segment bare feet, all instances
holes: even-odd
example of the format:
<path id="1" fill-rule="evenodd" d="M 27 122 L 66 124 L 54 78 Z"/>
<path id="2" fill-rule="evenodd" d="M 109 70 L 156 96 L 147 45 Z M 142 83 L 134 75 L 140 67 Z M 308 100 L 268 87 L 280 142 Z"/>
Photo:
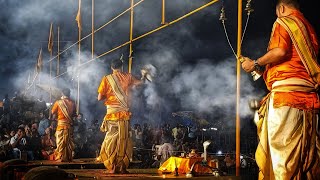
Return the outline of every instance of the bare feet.
<path id="1" fill-rule="evenodd" d="M 114 170 L 108 170 L 107 172 L 110 174 L 116 174 L 116 171 Z"/>
<path id="2" fill-rule="evenodd" d="M 116 167 L 114 165 L 113 168 L 107 171 L 109 174 L 116 174 Z"/>
<path id="3" fill-rule="evenodd" d="M 96 158 L 96 162 L 102 162 L 101 158 L 100 157 L 100 156 Z"/>

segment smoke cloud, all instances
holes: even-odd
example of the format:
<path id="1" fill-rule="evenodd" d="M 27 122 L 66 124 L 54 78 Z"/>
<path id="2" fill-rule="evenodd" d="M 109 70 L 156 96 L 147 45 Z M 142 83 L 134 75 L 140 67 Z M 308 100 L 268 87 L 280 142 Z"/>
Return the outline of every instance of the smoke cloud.
<path id="1" fill-rule="evenodd" d="M 236 88 L 235 61 L 227 44 L 219 18 L 221 4 L 217 3 L 180 22 L 133 43 L 134 50 L 133 69 L 133 75 L 140 79 L 140 70 L 145 64 L 150 64 L 156 67 L 156 73 L 153 81 L 135 89 L 134 93 L 133 111 L 134 115 L 133 122 L 144 122 L 161 124 L 165 122 L 170 122 L 172 112 L 184 110 L 190 110 L 200 114 L 206 114 L 210 122 L 214 123 L 215 118 L 230 120 L 235 114 L 235 96 Z M 34 83 L 46 84 L 50 83 L 49 64 L 50 55 L 46 51 L 50 22 L 54 23 L 54 57 L 57 53 L 57 27 L 60 26 L 60 51 L 68 47 L 77 41 L 78 31 L 75 19 L 78 8 L 78 1 L 54 0 L 50 1 L 32 0 L 23 1 L 15 0 L 6 1 L 0 0 L 1 7 L 0 18 L 4 25 L 0 26 L 0 40 L 5 42 L 0 49 L 1 74 L 5 74 L 6 78 L 1 77 L 1 83 L 5 83 L 8 87 L 1 87 L 1 91 L 13 92 L 12 89 L 24 89 L 28 86 L 27 81 L 29 74 L 33 75 L 36 60 L 41 46 L 44 52 L 44 66 L 40 76 L 40 80 Z M 80 78 L 80 110 L 88 120 L 97 119 L 101 120 L 105 112 L 104 104 L 96 100 L 98 86 L 103 76 L 111 72 L 109 66 L 110 59 L 119 58 L 122 53 L 127 64 L 128 62 L 128 47 L 124 47 L 116 51 L 84 65 L 79 68 L 78 63 L 78 48 L 74 46 L 60 56 L 60 73 L 65 73 L 52 81 L 57 88 L 70 87 L 73 99 L 76 99 L 78 78 Z M 95 57 L 129 40 L 130 14 L 127 13 L 95 34 Z M 135 8 L 134 31 L 134 38 L 161 25 L 161 1 L 153 0 L 143 2 Z M 101 0 L 95 0 L 95 27 L 98 28 L 121 12 L 130 7 L 130 1 L 126 0 L 109 1 Z M 166 2 L 166 22 L 170 22 L 209 1 L 203 0 L 197 1 L 191 0 L 174 0 Z M 245 117 L 251 113 L 247 104 L 248 99 L 262 94 L 256 93 L 250 75 L 243 74 L 241 81 L 241 115 Z M 91 32 L 91 1 L 82 1 L 82 38 Z M 81 42 L 81 64 L 91 60 L 91 39 L 90 37 Z M 30 88 L 34 95 L 43 94 L 48 99 L 48 93 Z M 52 61 L 53 76 L 56 76 L 56 59 Z M 231 40 L 235 35 L 231 33 Z M 264 44 L 264 39 L 260 44 Z"/>

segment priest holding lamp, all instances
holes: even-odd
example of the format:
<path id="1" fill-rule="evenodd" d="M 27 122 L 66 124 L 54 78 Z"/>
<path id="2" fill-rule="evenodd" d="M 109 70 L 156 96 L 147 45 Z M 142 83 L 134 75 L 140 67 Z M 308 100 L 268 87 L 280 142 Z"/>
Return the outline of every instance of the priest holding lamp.
<path id="1" fill-rule="evenodd" d="M 320 177 L 320 146 L 319 131 L 317 128 L 320 104 L 317 92 L 320 81 L 320 68 L 317 62 L 317 55 L 319 49 L 317 37 L 313 28 L 300 11 L 297 0 L 278 0 L 276 10 L 277 18 L 273 26 L 267 53 L 257 59 L 253 59 L 246 57 L 241 57 L 242 67 L 246 72 L 250 72 L 254 71 L 262 73 L 267 87 L 270 92 L 262 101 L 259 111 L 259 117 L 256 121 L 259 143 L 256 153 L 256 161 L 259 167 L 259 179 L 316 179 Z"/>

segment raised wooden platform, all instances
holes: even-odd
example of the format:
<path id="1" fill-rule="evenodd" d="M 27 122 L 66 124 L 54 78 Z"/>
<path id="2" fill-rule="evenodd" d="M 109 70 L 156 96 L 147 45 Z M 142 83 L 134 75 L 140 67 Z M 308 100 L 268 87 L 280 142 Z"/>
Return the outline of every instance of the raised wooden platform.
<path id="1" fill-rule="evenodd" d="M 33 168 L 31 167 L 46 166 L 53 166 L 58 167 L 63 169 L 65 168 L 70 169 L 81 169 L 90 168 L 99 169 L 99 168 L 103 169 L 105 168 L 102 162 L 98 162 L 95 158 L 85 158 L 81 159 L 75 159 L 71 162 L 60 162 L 49 160 L 43 160 L 29 161 L 25 164 L 21 163 L 16 163 L 10 164 L 10 166 L 19 167 L 19 166 L 23 166 Z"/>
<path id="2" fill-rule="evenodd" d="M 6 161 L 1 169 L 0 174 L 0 180 L 20 180 L 29 172 L 33 171 L 33 174 L 42 173 L 45 178 L 44 180 L 51 180 L 50 176 L 54 176 L 55 169 L 57 170 L 56 172 L 62 171 L 63 173 L 67 173 L 69 177 L 80 180 L 95 179 L 132 179 L 165 179 L 183 179 L 187 178 L 198 179 L 219 179 L 226 180 L 241 179 L 241 177 L 230 176 L 226 176 L 216 177 L 209 174 L 201 176 L 193 177 L 189 177 L 185 174 L 180 174 L 176 177 L 174 173 L 168 174 L 163 174 L 157 169 L 137 169 L 132 166 L 128 168 L 129 174 L 108 174 L 102 162 L 98 162 L 93 157 L 88 159 L 76 159 L 71 162 L 60 162 L 44 160 L 40 161 L 31 161 L 27 162 L 18 159 L 14 160 Z M 42 169 L 42 171 L 38 171 L 37 169 Z M 132 162 L 133 164 L 140 162 Z"/>
<path id="3" fill-rule="evenodd" d="M 158 169 L 128 169 L 129 173 L 130 174 L 109 174 L 104 170 L 96 170 L 92 169 L 84 170 L 73 170 L 69 169 L 71 170 L 66 170 L 67 172 L 75 174 L 79 180 L 100 179 L 119 179 L 123 180 L 126 179 L 130 180 L 143 179 L 187 179 L 185 178 L 191 179 L 212 180 L 210 179 L 223 180 L 239 180 L 242 178 L 240 177 L 230 176 L 226 176 L 216 177 L 212 175 L 201 176 L 193 177 L 187 177 L 186 174 L 178 174 L 180 175 L 176 176 L 173 174 L 162 174 L 158 172 Z"/>

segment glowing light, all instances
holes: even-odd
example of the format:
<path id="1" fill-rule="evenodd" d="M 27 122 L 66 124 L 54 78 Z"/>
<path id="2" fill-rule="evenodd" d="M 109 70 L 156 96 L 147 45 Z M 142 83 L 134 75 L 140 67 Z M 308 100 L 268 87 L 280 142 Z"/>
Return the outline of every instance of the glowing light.
<path id="1" fill-rule="evenodd" d="M 220 149 L 217 153 L 217 154 L 221 155 L 222 153 L 222 151 Z"/>

